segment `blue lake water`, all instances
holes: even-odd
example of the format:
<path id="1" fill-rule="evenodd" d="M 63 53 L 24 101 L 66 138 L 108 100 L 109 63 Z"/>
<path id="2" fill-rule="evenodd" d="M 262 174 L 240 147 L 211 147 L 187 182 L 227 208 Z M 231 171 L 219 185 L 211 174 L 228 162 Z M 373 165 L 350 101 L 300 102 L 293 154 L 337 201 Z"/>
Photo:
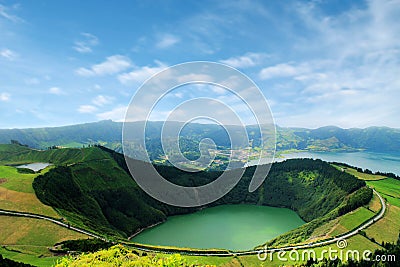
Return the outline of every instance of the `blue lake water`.
<path id="1" fill-rule="evenodd" d="M 390 172 L 400 175 L 400 155 L 380 153 L 368 152 L 300 152 L 296 153 L 282 154 L 283 158 L 277 158 L 276 161 L 282 161 L 286 159 L 299 158 L 310 158 L 319 159 L 330 162 L 340 162 L 365 169 L 367 168 L 373 171 Z"/>
<path id="2" fill-rule="evenodd" d="M 264 206 L 246 205 L 224 205 L 210 208 L 209 208 L 190 214 L 173 216 L 169 217 L 167 221 L 159 225 L 144 231 L 133 238 L 132 241 L 145 244 L 200 248 L 222 248 L 236 250 L 244 250 L 253 248 L 277 236 L 304 224 L 304 221 L 293 211 L 289 209 Z"/>
<path id="3" fill-rule="evenodd" d="M 30 169 L 36 172 L 41 170 L 44 169 L 50 165 L 50 163 L 30 163 L 32 164 L 27 164 L 16 166 L 16 168 L 23 168 Z"/>

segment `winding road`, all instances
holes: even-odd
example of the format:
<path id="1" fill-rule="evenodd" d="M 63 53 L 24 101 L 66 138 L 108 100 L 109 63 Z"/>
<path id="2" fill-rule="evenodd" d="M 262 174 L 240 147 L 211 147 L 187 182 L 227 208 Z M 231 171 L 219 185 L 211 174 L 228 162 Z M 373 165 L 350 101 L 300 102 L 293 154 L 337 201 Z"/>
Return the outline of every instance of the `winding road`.
<path id="1" fill-rule="evenodd" d="M 71 226 L 56 219 L 49 217 L 41 215 L 29 213 L 21 212 L 14 211 L 0 210 L 0 215 L 16 216 L 30 218 L 40 219 L 48 221 L 59 225 L 67 228 L 74 231 L 96 238 L 106 241 L 105 240 L 104 238 L 92 233 L 82 229 L 75 227 Z"/>
<path id="2" fill-rule="evenodd" d="M 373 224 L 379 220 L 384 216 L 386 209 L 386 205 L 384 200 L 374 188 L 373 191 L 379 198 L 381 203 L 381 209 L 379 213 L 367 221 L 363 223 L 355 229 L 339 236 L 326 240 L 322 240 L 309 244 L 298 245 L 290 246 L 279 248 L 264 249 L 260 250 L 256 250 L 240 253 L 234 253 L 237 255 L 245 255 L 254 254 L 254 252 L 260 253 L 278 251 L 284 250 L 303 249 L 322 246 L 331 244 L 354 236 L 360 232 Z"/>
<path id="3" fill-rule="evenodd" d="M 148 252 L 158 252 L 170 254 L 174 254 L 177 253 L 185 255 L 202 256 L 233 256 L 252 255 L 277 251 L 293 250 L 300 249 L 305 249 L 327 245 L 349 238 L 356 235 L 361 231 L 373 224 L 384 216 L 386 209 L 386 205 L 384 200 L 378 192 L 374 188 L 373 190 L 374 194 L 376 194 L 380 200 L 381 204 L 381 209 L 379 213 L 353 230 L 339 236 L 307 244 L 295 245 L 277 248 L 261 249 L 233 252 L 235 251 L 222 251 L 219 253 L 207 253 L 207 251 L 202 252 L 190 250 L 166 248 L 165 249 L 159 248 L 147 247 L 144 245 L 126 242 L 121 243 L 125 245 L 140 250 Z M 46 220 L 80 233 L 106 241 L 105 238 L 85 230 L 71 226 L 56 219 L 36 214 L 21 212 L 2 210 L 0 210 L 0 215 L 16 216 Z"/>

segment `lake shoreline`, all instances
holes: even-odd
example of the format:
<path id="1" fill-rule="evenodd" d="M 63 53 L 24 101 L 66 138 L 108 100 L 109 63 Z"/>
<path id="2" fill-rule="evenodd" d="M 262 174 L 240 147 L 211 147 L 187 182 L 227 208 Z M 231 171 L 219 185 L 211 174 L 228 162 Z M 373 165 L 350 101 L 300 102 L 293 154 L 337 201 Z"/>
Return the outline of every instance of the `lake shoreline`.
<path id="1" fill-rule="evenodd" d="M 380 171 L 381 172 L 390 172 L 400 176 L 400 154 L 392 153 L 382 153 L 367 151 L 345 152 L 332 152 L 328 151 L 324 152 L 310 151 L 289 151 L 289 153 L 280 153 L 279 158 L 275 158 L 275 161 L 280 162 L 288 159 L 301 158 L 307 158 L 320 159 L 327 162 L 340 162 L 348 164 L 352 166 L 359 167 L 365 169 L 369 169 L 374 172 Z"/>
<path id="2" fill-rule="evenodd" d="M 33 162 L 35 163 L 23 164 L 17 166 L 13 166 L 16 168 L 23 169 L 29 169 L 35 172 L 39 172 L 44 169 L 52 165 L 51 163 L 39 162 Z"/>
<path id="3" fill-rule="evenodd" d="M 142 232 L 148 229 L 152 228 L 165 222 L 167 220 L 165 220 L 155 223 L 143 228 L 140 228 L 127 238 L 129 239 L 127 240 L 130 240 L 141 233 Z"/>

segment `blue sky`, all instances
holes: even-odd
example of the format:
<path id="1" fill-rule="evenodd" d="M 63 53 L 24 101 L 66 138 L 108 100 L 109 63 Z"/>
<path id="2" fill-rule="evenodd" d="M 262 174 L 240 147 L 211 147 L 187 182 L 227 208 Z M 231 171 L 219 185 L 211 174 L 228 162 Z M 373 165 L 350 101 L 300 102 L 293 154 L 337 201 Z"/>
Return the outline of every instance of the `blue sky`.
<path id="1" fill-rule="evenodd" d="M 238 69 L 255 81 L 269 102 L 276 123 L 281 126 L 317 127 L 328 125 L 335 125 L 347 128 L 356 127 L 381 126 L 400 127 L 400 55 L 400 1 L 181 1 L 0 1 L 0 128 L 56 126 L 110 119 L 121 121 L 132 96 L 141 84 L 152 75 L 169 66 L 189 61 L 202 60 L 225 63 Z M 192 96 L 184 91 L 175 94 L 175 100 L 186 99 Z M 159 107 L 160 113 L 167 112 L 171 102 Z M 219 90 L 210 90 L 209 96 L 218 98 Z"/>

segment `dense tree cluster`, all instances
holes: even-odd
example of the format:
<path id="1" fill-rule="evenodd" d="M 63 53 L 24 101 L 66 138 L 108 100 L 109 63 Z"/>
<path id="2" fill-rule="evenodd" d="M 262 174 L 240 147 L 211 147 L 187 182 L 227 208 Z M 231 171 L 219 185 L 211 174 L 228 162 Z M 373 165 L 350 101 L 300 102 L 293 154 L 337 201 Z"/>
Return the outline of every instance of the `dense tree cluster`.
<path id="1" fill-rule="evenodd" d="M 34 267 L 33 265 L 27 264 L 20 262 L 14 261 L 10 259 L 4 258 L 0 253 L 0 266 L 3 267 Z"/>
<path id="2" fill-rule="evenodd" d="M 108 160 L 103 162 L 89 162 L 77 164 L 70 166 L 60 166 L 51 170 L 45 174 L 37 177 L 33 183 L 33 187 L 37 196 L 42 202 L 55 208 L 65 215 L 74 214 L 75 220 L 80 222 L 88 228 L 100 233 L 115 234 L 125 236 L 133 233 L 143 227 L 165 220 L 165 215 L 161 212 L 153 208 L 142 200 L 141 197 L 144 193 L 135 185 L 130 177 L 120 169 L 111 161 Z"/>
<path id="3" fill-rule="evenodd" d="M 17 168 L 17 172 L 19 173 L 26 174 L 35 174 L 35 171 L 31 169 L 25 168 Z"/>
<path id="4" fill-rule="evenodd" d="M 364 187 L 359 190 L 349 197 L 345 205 L 340 207 L 338 211 L 339 215 L 343 215 L 361 206 L 368 204 L 371 199 L 373 194 L 373 190 L 367 187 Z"/>
<path id="5" fill-rule="evenodd" d="M 58 252 L 62 251 L 67 252 L 94 252 L 103 249 L 107 249 L 114 245 L 110 242 L 103 241 L 99 239 L 79 239 L 77 240 L 68 240 L 57 243 L 53 246 L 58 248 L 57 251 Z"/>
<path id="6" fill-rule="evenodd" d="M 10 139 L 10 142 L 11 144 L 21 146 L 27 147 L 29 146 L 21 143 L 17 140 L 12 139 L 11 141 Z"/>

